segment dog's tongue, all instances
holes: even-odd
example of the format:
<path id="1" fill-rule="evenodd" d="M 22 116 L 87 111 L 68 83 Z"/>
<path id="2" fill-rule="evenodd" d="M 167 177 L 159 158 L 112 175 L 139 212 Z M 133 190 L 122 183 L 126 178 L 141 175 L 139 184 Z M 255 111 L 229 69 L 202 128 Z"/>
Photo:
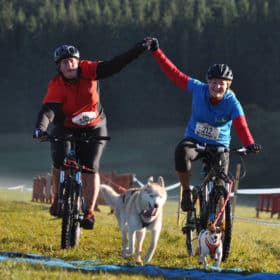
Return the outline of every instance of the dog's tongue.
<path id="1" fill-rule="evenodd" d="M 143 214 L 144 217 L 148 217 L 155 216 L 157 211 L 157 208 L 153 207 L 155 208 L 151 208 L 148 210 L 143 210 L 142 214 Z"/>
<path id="2" fill-rule="evenodd" d="M 154 208 L 150 210 L 151 214 L 151 216 L 155 216 L 157 211 L 157 208 Z"/>

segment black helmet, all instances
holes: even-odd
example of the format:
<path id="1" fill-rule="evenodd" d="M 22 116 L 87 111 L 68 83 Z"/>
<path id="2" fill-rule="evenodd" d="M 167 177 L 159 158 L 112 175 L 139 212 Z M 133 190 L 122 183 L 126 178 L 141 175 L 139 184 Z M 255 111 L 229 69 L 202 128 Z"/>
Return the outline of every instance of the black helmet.
<path id="1" fill-rule="evenodd" d="M 232 81 L 233 79 L 233 75 L 232 71 L 229 67 L 228 65 L 224 64 L 214 64 L 210 66 L 207 72 L 207 80 L 208 80 L 216 78 Z"/>
<path id="2" fill-rule="evenodd" d="M 75 47 L 71 45 L 63 45 L 58 47 L 57 47 L 54 52 L 54 59 L 55 63 L 59 63 L 62 59 L 73 57 L 77 58 L 78 59 L 80 58 L 80 54 L 78 49 Z"/>

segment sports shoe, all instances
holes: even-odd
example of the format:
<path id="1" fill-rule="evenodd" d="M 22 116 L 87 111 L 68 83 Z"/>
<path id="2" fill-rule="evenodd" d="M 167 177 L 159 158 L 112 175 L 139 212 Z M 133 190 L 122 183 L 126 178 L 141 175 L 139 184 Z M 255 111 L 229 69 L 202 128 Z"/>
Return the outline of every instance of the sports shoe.
<path id="1" fill-rule="evenodd" d="M 95 223 L 94 212 L 91 210 L 86 210 L 85 213 L 83 220 L 81 222 L 81 227 L 85 229 L 88 229 L 89 230 L 94 228 L 94 221 Z"/>
<path id="2" fill-rule="evenodd" d="M 191 191 L 188 189 L 184 189 L 182 194 L 181 207 L 182 211 L 188 211 L 192 210 L 192 206 Z"/>
<path id="3" fill-rule="evenodd" d="M 58 200 L 59 199 L 55 198 L 51 205 L 50 209 L 49 210 L 51 216 L 58 217 Z"/>

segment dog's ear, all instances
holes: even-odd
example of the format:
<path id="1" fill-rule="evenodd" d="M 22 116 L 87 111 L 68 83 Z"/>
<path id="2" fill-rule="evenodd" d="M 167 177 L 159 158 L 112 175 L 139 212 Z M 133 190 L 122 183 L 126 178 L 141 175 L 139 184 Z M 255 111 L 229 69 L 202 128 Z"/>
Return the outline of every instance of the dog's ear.
<path id="1" fill-rule="evenodd" d="M 225 229 L 225 225 L 223 221 L 222 223 L 219 224 L 218 228 L 222 231 L 226 230 Z"/>
<path id="2" fill-rule="evenodd" d="M 216 233 L 220 233 L 223 232 L 223 228 L 219 226 L 217 226 L 216 229 Z"/>
<path id="3" fill-rule="evenodd" d="M 165 187 L 165 185 L 164 180 L 162 176 L 159 176 L 158 179 L 158 183 L 161 187 Z"/>
<path id="4" fill-rule="evenodd" d="M 148 186 L 152 184 L 153 184 L 154 180 L 153 176 L 150 176 L 147 183 Z"/>
<path id="5" fill-rule="evenodd" d="M 214 223 L 208 222 L 207 229 L 210 230 L 215 230 L 215 226 L 212 224 Z"/>

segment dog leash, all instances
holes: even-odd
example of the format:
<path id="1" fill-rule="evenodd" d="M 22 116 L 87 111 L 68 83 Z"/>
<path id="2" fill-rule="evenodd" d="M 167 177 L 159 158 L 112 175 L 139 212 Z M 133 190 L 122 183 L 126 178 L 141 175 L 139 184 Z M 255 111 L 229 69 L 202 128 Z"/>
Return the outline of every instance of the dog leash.
<path id="1" fill-rule="evenodd" d="M 212 224 L 214 226 L 216 226 L 217 223 L 223 213 L 228 202 L 230 198 L 231 193 L 233 184 L 233 180 L 229 179 L 229 188 L 226 199 L 225 200 L 223 205 L 219 211 L 216 217 L 216 218 Z"/>

